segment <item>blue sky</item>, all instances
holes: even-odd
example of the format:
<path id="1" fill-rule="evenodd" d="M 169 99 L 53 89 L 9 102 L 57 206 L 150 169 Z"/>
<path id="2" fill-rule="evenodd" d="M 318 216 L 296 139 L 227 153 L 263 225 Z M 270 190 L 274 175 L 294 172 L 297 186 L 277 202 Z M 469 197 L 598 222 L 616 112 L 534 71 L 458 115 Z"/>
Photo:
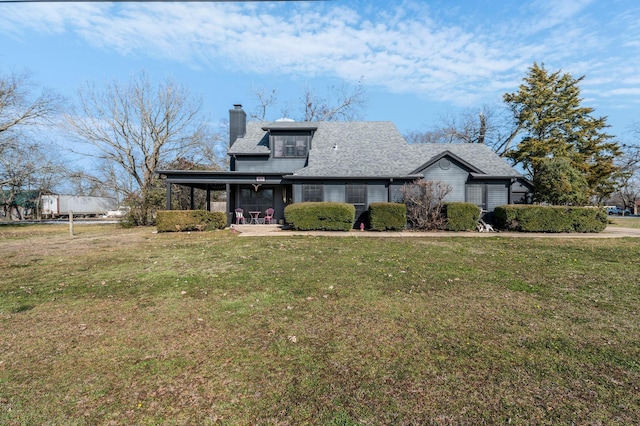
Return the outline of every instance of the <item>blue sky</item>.
<path id="1" fill-rule="evenodd" d="M 124 81 L 144 69 L 157 81 L 169 75 L 204 100 L 204 109 L 214 121 L 224 119 L 234 103 L 242 103 L 249 110 L 255 105 L 252 89 L 278 90 L 279 107 L 272 109 L 270 119 L 279 118 L 283 109 L 293 110 L 305 87 L 311 87 L 320 93 L 329 85 L 355 84 L 362 78 L 368 97 L 363 119 L 393 121 L 403 133 L 433 128 L 442 116 L 500 103 L 503 93 L 516 91 L 527 70 L 535 61 L 552 71 L 560 69 L 576 77 L 586 75 L 581 85 L 585 105 L 596 109 L 595 115 L 607 115 L 611 133 L 631 143 L 630 125 L 640 122 L 640 3 L 636 0 L 574 0 L 362 1 L 333 0 L 308 2 L 78 3 L 0 3 L 0 72 L 30 70 L 33 80 L 72 99 L 82 82 L 102 83 L 112 79 Z"/>

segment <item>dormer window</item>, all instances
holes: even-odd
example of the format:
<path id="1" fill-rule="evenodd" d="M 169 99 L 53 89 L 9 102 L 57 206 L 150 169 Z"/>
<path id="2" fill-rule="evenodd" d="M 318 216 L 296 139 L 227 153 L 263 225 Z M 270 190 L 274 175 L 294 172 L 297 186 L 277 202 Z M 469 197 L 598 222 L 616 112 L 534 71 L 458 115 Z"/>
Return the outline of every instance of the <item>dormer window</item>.
<path id="1" fill-rule="evenodd" d="M 269 132 L 269 143 L 272 157 L 277 158 L 306 158 L 311 148 L 311 143 L 314 133 L 317 129 L 317 124 L 306 122 L 303 123 L 284 121 L 270 123 L 261 129 Z"/>
<path id="2" fill-rule="evenodd" d="M 270 143 L 272 148 L 273 156 L 276 158 L 304 158 L 307 156 L 310 146 L 311 137 L 309 134 L 305 135 L 295 134 L 274 134 L 272 133 L 270 137 Z"/>

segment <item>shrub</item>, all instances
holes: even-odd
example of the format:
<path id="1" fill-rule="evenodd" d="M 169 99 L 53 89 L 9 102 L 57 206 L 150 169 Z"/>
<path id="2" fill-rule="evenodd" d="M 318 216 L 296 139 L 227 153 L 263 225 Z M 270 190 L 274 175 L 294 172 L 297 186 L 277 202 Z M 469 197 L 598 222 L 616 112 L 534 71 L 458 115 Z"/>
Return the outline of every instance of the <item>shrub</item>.
<path id="1" fill-rule="evenodd" d="M 304 202 L 289 205 L 285 208 L 284 213 L 286 222 L 296 230 L 318 230 L 341 231 L 348 231 L 352 229 L 355 219 L 355 208 L 352 204 L 331 202 Z"/>
<path id="2" fill-rule="evenodd" d="M 444 204 L 443 213 L 446 219 L 447 226 L 447 230 L 454 231 L 461 231 L 474 230 L 480 217 L 480 209 L 476 204 L 465 202 L 450 202 Z"/>
<path id="3" fill-rule="evenodd" d="M 224 212 L 208 212 L 204 210 L 165 210 L 157 212 L 156 221 L 156 225 L 159 232 L 192 231 L 201 231 L 213 229 L 221 229 L 225 227 L 227 223 L 227 218 Z"/>
<path id="4" fill-rule="evenodd" d="M 573 208 L 571 209 L 574 220 L 574 231 L 583 233 L 600 232 L 604 230 L 608 223 L 608 214 L 604 208 L 584 207 L 586 208 Z"/>
<path id="5" fill-rule="evenodd" d="M 375 231 L 396 230 L 401 230 L 406 227 L 407 219 L 407 211 L 406 204 L 385 202 L 370 203 L 368 213 L 369 217 L 370 229 Z"/>
<path id="6" fill-rule="evenodd" d="M 121 226 L 126 227 L 142 226 L 151 225 L 155 225 L 156 213 L 164 207 L 165 203 L 165 190 L 157 181 L 152 188 L 145 192 L 137 192 L 129 194 L 123 201 L 123 205 L 127 208 L 127 212 L 121 222 Z"/>
<path id="7" fill-rule="evenodd" d="M 529 232 L 600 232 L 605 229 L 608 219 L 606 212 L 601 208 L 585 207 L 513 205 L 495 207 L 494 214 L 496 224 L 499 228 L 512 231 Z"/>
<path id="8" fill-rule="evenodd" d="M 409 226 L 415 229 L 422 230 L 446 229 L 446 220 L 442 213 L 442 206 L 446 195 L 452 191 L 452 187 L 444 182 L 419 179 L 410 184 L 406 184 L 401 188 L 404 203 L 407 209 L 407 219 Z"/>

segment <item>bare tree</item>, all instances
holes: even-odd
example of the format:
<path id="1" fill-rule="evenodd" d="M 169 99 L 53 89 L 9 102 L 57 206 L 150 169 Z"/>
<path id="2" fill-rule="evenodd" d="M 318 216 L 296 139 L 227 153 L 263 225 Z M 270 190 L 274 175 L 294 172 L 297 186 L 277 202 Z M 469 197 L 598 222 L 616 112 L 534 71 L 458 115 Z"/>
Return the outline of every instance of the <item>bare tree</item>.
<path id="1" fill-rule="evenodd" d="M 39 88 L 30 81 L 28 74 L 11 73 L 4 75 L 0 75 L 0 156 L 4 149 L 10 146 L 14 146 L 23 140 L 28 130 L 51 123 L 50 119 L 56 111 L 61 99 L 51 92 L 44 89 L 37 96 L 32 93 Z"/>
<path id="2" fill-rule="evenodd" d="M 636 145 L 622 145 L 623 155 L 619 158 L 618 163 L 620 170 L 618 182 L 618 191 L 612 195 L 612 199 L 620 203 L 625 209 L 628 208 L 633 211 L 636 203 L 640 198 L 640 146 Z M 640 132 L 637 133 L 640 137 Z"/>
<path id="3" fill-rule="evenodd" d="M 67 185 L 67 189 L 73 194 L 79 196 L 113 197 L 113 193 L 104 185 L 102 180 L 95 176 L 94 173 L 83 168 L 76 168 L 75 170 L 69 171 L 66 177 Z"/>
<path id="4" fill-rule="evenodd" d="M 263 88 L 252 88 L 250 91 L 257 101 L 257 105 L 254 112 L 249 115 L 253 119 L 261 122 L 266 121 L 267 111 L 276 104 L 277 100 L 277 91 L 273 88 L 270 92 Z"/>
<path id="5" fill-rule="evenodd" d="M 210 142 L 205 120 L 200 118 L 201 101 L 193 99 L 184 87 L 169 79 L 153 88 L 146 73 L 142 71 L 127 84 L 115 81 L 106 84 L 105 89 L 99 90 L 93 85 L 85 84 L 79 92 L 80 108 L 79 113 L 65 115 L 68 125 L 78 143 L 84 145 L 83 152 L 96 160 L 96 173 L 115 194 L 121 193 L 131 203 L 136 212 L 135 223 L 146 224 L 152 222 L 151 214 L 157 201 L 156 171 L 159 165 L 180 157 L 188 157 L 197 147 L 201 147 Z"/>
<path id="6" fill-rule="evenodd" d="M 450 185 L 439 181 L 430 181 L 421 179 L 402 186 L 403 203 L 407 206 L 407 221 L 412 228 L 422 230 L 427 230 L 444 229 L 446 225 L 446 219 L 442 213 L 442 209 L 445 197 L 451 192 L 452 188 Z"/>
<path id="7" fill-rule="evenodd" d="M 485 144 L 501 156 L 508 148 L 520 129 L 515 129 L 510 120 L 506 109 L 495 106 L 484 105 L 481 109 L 467 109 L 458 114 L 440 117 L 440 123 L 433 128 L 423 132 L 412 132 L 404 137 L 411 143 L 470 143 Z"/>
<path id="8" fill-rule="evenodd" d="M 207 143 L 200 145 L 190 160 L 208 170 L 228 170 L 229 166 L 229 158 L 226 154 L 228 149 L 229 139 L 229 122 L 226 118 L 221 120 L 215 130 L 211 132 L 207 139 Z"/>
<path id="9" fill-rule="evenodd" d="M 49 91 L 41 88 L 30 80 L 29 75 L 25 73 L 12 73 L 0 75 L 0 201 L 6 217 L 12 218 L 12 212 L 20 216 L 16 201 L 21 193 L 28 190 L 33 193 L 38 194 L 51 189 L 56 182 L 62 170 L 58 156 L 50 155 L 42 141 L 42 129 L 54 124 L 52 118 L 61 102 L 61 98 Z"/>
<path id="10" fill-rule="evenodd" d="M 328 98 L 324 98 L 317 94 L 310 88 L 306 88 L 303 97 L 302 101 L 304 105 L 304 121 L 353 121 L 361 118 L 361 111 L 367 100 L 365 91 L 361 81 L 355 86 L 350 86 L 345 84 L 338 86 L 333 86 L 328 89 Z"/>
<path id="11" fill-rule="evenodd" d="M 293 103 L 293 107 L 285 108 L 280 111 L 285 117 L 289 114 L 289 109 L 293 110 L 292 116 L 302 121 L 353 121 L 361 118 L 363 109 L 367 101 L 366 91 L 361 80 L 356 86 L 345 84 L 327 87 L 325 96 L 319 94 L 316 90 L 310 87 L 304 88 L 301 98 Z M 276 90 L 252 89 L 251 91 L 256 100 L 257 105 L 254 113 L 250 114 L 251 118 L 260 121 L 268 121 L 269 110 L 274 108 L 278 102 Z"/>
<path id="12" fill-rule="evenodd" d="M 417 131 L 413 131 L 408 133 L 404 135 L 405 140 L 410 144 L 416 144 L 420 143 L 424 144 L 431 143 L 443 143 L 443 134 L 437 129 L 423 132 Z"/>
<path id="13" fill-rule="evenodd" d="M 5 218 L 11 219 L 15 217 L 23 220 L 22 213 L 18 207 L 18 198 L 24 198 L 24 194 L 31 194 L 29 202 L 33 204 L 34 213 L 38 214 L 40 194 L 51 192 L 65 174 L 65 169 L 57 154 L 51 152 L 44 147 L 34 143 L 23 143 L 7 146 L 0 158 L 0 179 L 2 183 L 0 195 L 0 202 L 2 206 Z"/>

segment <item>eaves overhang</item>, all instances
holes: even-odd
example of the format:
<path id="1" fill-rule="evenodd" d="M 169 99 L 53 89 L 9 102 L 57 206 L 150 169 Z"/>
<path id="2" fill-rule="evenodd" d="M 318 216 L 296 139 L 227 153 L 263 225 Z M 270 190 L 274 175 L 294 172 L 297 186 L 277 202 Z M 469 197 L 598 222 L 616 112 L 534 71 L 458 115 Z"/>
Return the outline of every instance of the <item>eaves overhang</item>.
<path id="1" fill-rule="evenodd" d="M 480 179 L 489 180 L 497 180 L 518 179 L 522 177 L 519 175 L 490 175 L 479 173 L 470 173 L 470 176 L 475 180 L 482 180 Z"/>
<path id="2" fill-rule="evenodd" d="M 228 156 L 238 157 L 243 156 L 270 156 L 271 152 L 271 151 L 267 149 L 267 150 L 258 151 L 250 152 L 228 152 Z"/>
<path id="3" fill-rule="evenodd" d="M 339 175 L 326 176 L 320 175 L 313 176 L 309 175 L 297 175 L 293 174 L 283 176 L 283 180 L 396 180 L 414 180 L 424 178 L 424 174 L 416 174 L 397 176 L 399 175 L 373 175 L 369 176 Z"/>
<path id="4" fill-rule="evenodd" d="M 253 184 L 257 183 L 264 184 L 278 184 L 282 183 L 283 173 L 257 173 L 235 172 L 224 172 L 191 170 L 158 170 L 157 174 L 165 177 L 165 182 L 185 185 L 216 184 Z"/>

